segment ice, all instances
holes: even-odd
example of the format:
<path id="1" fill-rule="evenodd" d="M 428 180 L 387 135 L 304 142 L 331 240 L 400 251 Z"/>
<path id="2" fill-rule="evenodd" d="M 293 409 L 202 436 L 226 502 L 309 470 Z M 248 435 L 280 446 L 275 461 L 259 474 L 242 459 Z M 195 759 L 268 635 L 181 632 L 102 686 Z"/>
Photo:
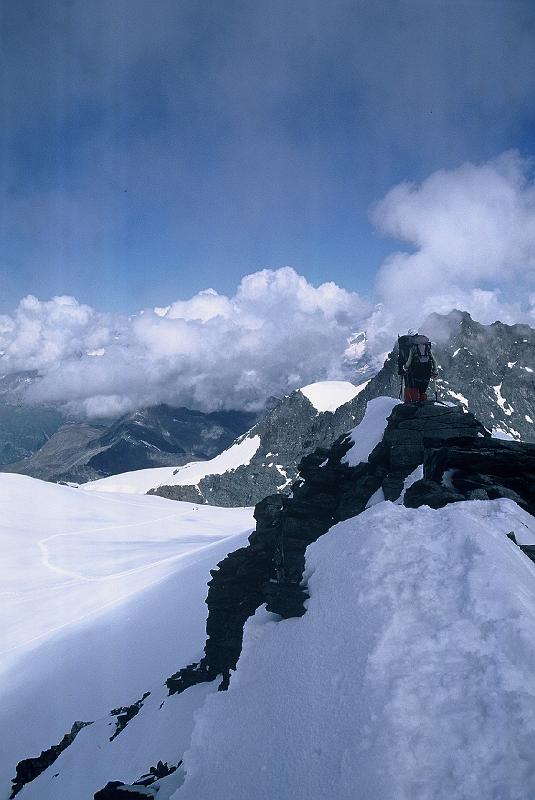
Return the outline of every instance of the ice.
<path id="1" fill-rule="evenodd" d="M 399 498 L 394 502 L 397 504 L 403 504 L 404 497 L 407 490 L 411 486 L 417 481 L 423 479 L 423 465 L 419 465 L 405 478 L 402 492 Z"/>
<path id="2" fill-rule="evenodd" d="M 500 428 L 492 428 L 492 438 L 508 441 L 512 441 L 516 438 L 512 434 Z"/>
<path id="3" fill-rule="evenodd" d="M 448 394 L 453 397 L 457 400 L 467 409 L 469 404 L 467 398 L 465 397 L 460 393 L 456 392 L 452 390 L 447 390 Z"/>

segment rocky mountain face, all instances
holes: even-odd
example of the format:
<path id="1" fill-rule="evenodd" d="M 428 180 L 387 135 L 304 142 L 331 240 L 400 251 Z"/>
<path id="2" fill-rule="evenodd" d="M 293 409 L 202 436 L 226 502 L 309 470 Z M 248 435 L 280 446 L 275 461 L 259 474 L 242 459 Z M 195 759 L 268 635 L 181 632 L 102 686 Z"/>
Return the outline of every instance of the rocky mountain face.
<path id="1" fill-rule="evenodd" d="M 257 423 L 254 416 L 238 412 L 221 412 L 210 414 L 160 406 L 127 415 L 106 430 L 86 423 L 70 424 L 55 433 L 62 421 L 54 411 L 47 427 L 43 425 L 43 417 L 36 416 L 36 427 L 26 443 L 8 431 L 2 439 L 4 451 L 4 469 L 50 480 L 87 481 L 123 472 L 157 466 L 180 466 L 189 461 L 210 459 L 229 446 L 235 438 L 253 424 L 247 436 L 260 436 L 260 446 L 249 463 L 219 475 L 209 475 L 194 486 L 157 486 L 151 492 L 168 498 L 226 506 L 253 505 L 272 492 L 286 492 L 297 476 L 299 461 L 317 447 L 326 447 L 361 420 L 368 401 L 379 396 L 398 397 L 397 344 L 372 379 L 366 354 L 366 336 L 358 332 L 348 346 L 345 363 L 355 384 L 367 383 L 358 395 L 334 411 L 318 411 L 301 390 L 279 400 L 271 398 L 263 417 Z M 438 397 L 473 412 L 489 431 L 527 442 L 535 441 L 535 330 L 523 325 L 506 326 L 499 322 L 486 326 L 477 323 L 465 312 L 454 311 L 447 315 L 431 315 L 421 329 L 434 341 L 433 350 L 439 366 Z M 44 447 L 33 456 L 36 436 Z M 16 396 L 16 386 L 10 388 L 10 397 Z M 0 434 L 3 420 L 0 405 Z"/>
<path id="2" fill-rule="evenodd" d="M 486 326 L 474 321 L 467 312 L 453 311 L 447 315 L 431 314 L 420 330 L 433 341 L 433 351 L 439 367 L 437 390 L 439 399 L 455 402 L 475 414 L 488 430 L 508 435 L 513 439 L 530 442 L 535 441 L 535 330 L 525 325 L 508 326 L 498 322 Z M 383 367 L 366 388 L 361 400 L 380 395 L 398 396 L 400 379 L 397 375 L 397 345 L 388 356 Z M 430 389 L 430 397 L 434 399 L 434 385 Z"/>
<path id="3" fill-rule="evenodd" d="M 212 572 L 207 599 L 208 613 L 204 654 L 199 662 L 182 667 L 165 681 L 169 695 L 185 692 L 197 684 L 218 679 L 220 691 L 229 687 L 241 650 L 244 623 L 261 604 L 284 618 L 306 614 L 303 602 L 308 595 L 303 579 L 306 546 L 328 532 L 335 523 L 362 513 L 367 506 L 384 498 L 412 507 L 429 504 L 436 508 L 455 502 L 504 497 L 514 500 L 529 513 L 535 516 L 535 444 L 494 440 L 475 416 L 459 407 L 428 403 L 424 405 L 396 405 L 389 416 L 383 436 L 364 461 L 352 465 L 351 451 L 358 443 L 358 431 L 341 436 L 331 447 L 317 449 L 303 459 L 299 466 L 299 479 L 294 482 L 288 495 L 274 494 L 262 500 L 255 509 L 256 529 L 249 538 L 249 545 L 229 554 Z M 139 781 L 127 786 L 120 781 L 112 780 L 94 798 L 157 797 L 158 783 L 170 772 L 164 764 L 153 766 Z M 56 749 L 69 745 L 63 740 L 34 758 L 26 759 L 17 766 L 13 795 L 44 769 L 50 768 Z M 143 703 L 145 695 L 130 706 L 112 710 L 111 717 L 123 730 L 136 715 Z M 535 558 L 534 547 L 521 547 L 527 557 Z M 515 541 L 513 531 L 504 531 L 509 537 Z M 164 777 L 157 777 L 159 768 Z"/>
<path id="4" fill-rule="evenodd" d="M 202 501 L 210 504 L 228 507 L 237 506 L 250 506 L 271 493 L 287 490 L 298 474 L 299 462 L 304 455 L 318 447 L 327 447 L 344 431 L 351 429 L 362 417 L 365 408 L 354 401 L 343 405 L 333 412 L 319 412 L 305 395 L 299 389 L 281 400 L 256 423 L 246 435 L 260 437 L 260 446 L 248 464 L 219 475 L 209 475 L 194 486 L 161 486 L 149 492 L 166 498 L 196 502 Z"/>
<path id="5" fill-rule="evenodd" d="M 433 340 L 433 349 L 439 368 L 437 383 L 437 398 L 473 412 L 489 431 L 527 442 L 535 441 L 535 330 L 523 325 L 506 326 L 499 322 L 486 326 L 476 323 L 467 312 L 454 311 L 447 315 L 432 314 L 421 329 Z M 318 412 L 301 392 L 297 391 L 279 401 L 253 428 L 248 435 L 259 435 L 262 443 L 250 463 L 221 475 L 209 475 L 194 487 L 175 487 L 163 486 L 153 489 L 152 493 L 173 499 L 227 506 L 253 505 L 272 492 L 288 492 L 290 484 L 297 478 L 299 460 L 318 447 L 324 447 L 362 420 L 368 401 L 379 396 L 398 397 L 401 382 L 397 373 L 397 342 L 383 366 L 356 397 L 333 412 Z M 353 365 L 362 364 L 364 339 L 360 333 L 355 342 Z M 359 382 L 363 374 L 360 370 L 353 380 Z M 430 387 L 430 398 L 434 400 L 434 386 Z"/>
<path id="6" fill-rule="evenodd" d="M 183 408 L 175 408 L 162 404 L 123 416 L 109 427 L 97 426 L 86 423 L 71 423 L 63 426 L 47 440 L 45 445 L 32 456 L 3 468 L 4 470 L 48 480 L 82 482 L 132 470 L 158 466 L 179 465 L 196 460 L 208 460 L 225 449 L 256 420 L 256 415 L 246 412 L 222 411 L 208 414 Z"/>
<path id="7" fill-rule="evenodd" d="M 35 373 L 29 371 L 0 376 L 0 467 L 30 456 L 46 443 L 49 438 L 65 423 L 66 419 L 65 415 L 55 408 L 46 406 L 34 407 L 29 407 L 22 403 L 21 396 L 24 390 L 35 378 Z"/>

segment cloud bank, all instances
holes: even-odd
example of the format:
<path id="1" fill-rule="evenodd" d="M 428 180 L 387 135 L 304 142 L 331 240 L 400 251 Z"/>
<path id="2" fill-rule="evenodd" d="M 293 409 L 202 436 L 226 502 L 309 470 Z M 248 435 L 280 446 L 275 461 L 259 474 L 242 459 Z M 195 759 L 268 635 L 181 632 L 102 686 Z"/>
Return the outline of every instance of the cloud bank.
<path id="1" fill-rule="evenodd" d="M 208 289 L 186 301 L 180 300 L 163 309 L 146 310 L 129 318 L 103 315 L 69 297 L 58 297 L 45 303 L 31 296 L 24 298 L 13 316 L 0 318 L 0 342 L 2 371 L 9 372 L 28 369 L 37 370 L 43 377 L 27 390 L 27 401 L 65 404 L 69 410 L 91 416 L 104 415 L 114 416 L 140 406 L 163 402 L 208 410 L 219 408 L 260 408 L 269 394 L 279 395 L 318 379 L 332 379 L 340 374 L 340 359 L 356 320 L 365 318 L 370 307 L 357 295 L 328 282 L 316 288 L 289 267 L 276 270 L 264 270 L 243 278 L 234 296 L 228 298 Z"/>
<path id="2" fill-rule="evenodd" d="M 69 296 L 42 301 L 30 295 L 22 300 L 13 315 L 0 317 L 0 371 L 5 374 L 22 370 L 36 370 L 40 378 L 27 389 L 27 402 L 51 402 L 89 416 L 115 416 L 138 407 L 163 402 L 207 410 L 219 408 L 259 409 L 269 395 L 280 395 L 311 382 L 345 377 L 344 356 L 351 335 L 364 328 L 368 334 L 370 359 L 390 349 L 396 332 L 419 325 L 431 311 L 446 313 L 455 308 L 467 310 L 480 322 L 535 322 L 535 187 L 532 162 L 511 151 L 485 163 L 435 172 L 420 184 L 403 183 L 393 188 L 371 211 L 379 232 L 408 244 L 411 250 L 394 252 L 378 270 L 375 296 L 371 302 L 331 282 L 315 287 L 290 267 L 256 272 L 243 278 L 232 297 L 207 289 L 188 299 L 179 299 L 164 308 L 148 309 L 130 317 L 101 313 Z"/>
<path id="3" fill-rule="evenodd" d="M 382 266 L 377 276 L 377 292 L 386 308 L 392 311 L 399 323 L 409 323 L 432 311 L 447 312 L 454 306 L 469 311 L 480 321 L 491 322 L 499 318 L 504 322 L 533 321 L 535 278 L 535 189 L 532 160 L 522 159 L 517 152 L 508 152 L 482 165 L 466 164 L 454 170 L 435 172 L 419 185 L 403 183 L 393 188 L 373 211 L 372 218 L 381 232 L 411 245 L 415 252 L 394 252 Z"/>

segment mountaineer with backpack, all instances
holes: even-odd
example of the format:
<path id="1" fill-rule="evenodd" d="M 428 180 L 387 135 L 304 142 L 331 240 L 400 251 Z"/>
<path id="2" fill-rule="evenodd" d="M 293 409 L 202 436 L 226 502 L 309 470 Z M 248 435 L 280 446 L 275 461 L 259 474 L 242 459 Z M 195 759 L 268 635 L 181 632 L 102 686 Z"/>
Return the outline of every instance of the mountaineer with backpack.
<path id="1" fill-rule="evenodd" d="M 400 398 L 405 383 L 404 403 L 419 402 L 425 402 L 427 398 L 427 390 L 431 377 L 437 377 L 437 363 L 431 351 L 431 341 L 424 335 L 419 334 L 411 328 L 406 336 L 398 336 L 398 373 L 402 378 L 402 388 L 400 392 Z"/>

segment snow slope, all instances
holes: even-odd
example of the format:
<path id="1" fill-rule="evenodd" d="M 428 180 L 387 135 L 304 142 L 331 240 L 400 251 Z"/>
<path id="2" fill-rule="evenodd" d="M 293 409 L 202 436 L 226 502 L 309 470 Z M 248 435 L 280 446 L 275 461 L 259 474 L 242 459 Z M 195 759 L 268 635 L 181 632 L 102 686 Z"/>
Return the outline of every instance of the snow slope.
<path id="1" fill-rule="evenodd" d="M 301 388 L 300 391 L 312 404 L 318 412 L 334 412 L 337 408 L 353 399 L 365 388 L 368 382 L 366 382 L 358 386 L 346 381 L 324 381 L 314 383 Z"/>
<path id="2" fill-rule="evenodd" d="M 115 475 L 87 483 L 80 486 L 84 491 L 115 492 L 138 494 L 146 494 L 150 489 L 165 485 L 196 485 L 202 479 L 208 475 L 218 475 L 235 469 L 239 466 L 249 464 L 260 445 L 260 436 L 246 437 L 209 461 L 193 462 L 180 467 L 169 467 L 145 469 Z"/>
<path id="3" fill-rule="evenodd" d="M 212 686 L 199 687 L 180 702 L 180 732 L 177 728 L 176 704 L 171 701 L 158 708 L 166 694 L 162 682 L 178 668 L 200 657 L 205 640 L 206 596 L 209 570 L 229 552 L 243 545 L 253 525 L 252 509 L 223 509 L 177 502 L 149 496 L 136 497 L 84 492 L 18 475 L 0 474 L 1 521 L 0 538 L 4 568 L 0 577 L 0 632 L 2 679 L 0 683 L 0 730 L 11 732 L 2 742 L 0 761 L 0 800 L 6 800 L 17 762 L 59 742 L 75 720 L 95 720 L 95 724 L 83 730 L 76 742 L 85 746 L 62 757 L 80 761 L 55 779 L 50 771 L 20 792 L 20 797 L 88 800 L 113 774 L 131 781 L 155 762 L 152 757 L 169 749 L 174 758 L 181 735 L 186 746 L 195 710 Z M 110 708 L 135 702 L 146 690 L 154 690 L 136 721 L 144 720 L 142 736 L 132 734 L 130 726 L 110 745 Z M 96 741 L 94 754 L 90 755 L 90 741 Z"/>
<path id="4" fill-rule="evenodd" d="M 393 409 L 401 401 L 388 397 L 379 397 L 368 401 L 365 414 L 361 422 L 349 433 L 354 444 L 342 460 L 351 466 L 355 466 L 362 462 L 367 462 L 369 455 L 382 439 L 387 424 L 387 420 Z"/>
<path id="5" fill-rule="evenodd" d="M 186 783 L 173 794 L 173 800 L 271 800 L 275 798 L 361 800 L 525 800 L 535 796 L 535 762 L 532 755 L 535 732 L 535 639 L 535 566 L 505 535 L 513 529 L 521 541 L 534 541 L 535 521 L 509 500 L 458 503 L 436 511 L 425 507 L 415 510 L 384 502 L 338 525 L 308 548 L 306 574 L 311 597 L 305 617 L 283 621 L 261 609 L 247 624 L 243 652 L 227 693 L 211 694 L 198 714 L 189 751 L 185 755 Z"/>
<path id="6" fill-rule="evenodd" d="M 0 631 L 0 669 L 41 639 L 115 603 L 176 571 L 178 560 L 191 558 L 199 550 L 226 537 L 253 527 L 252 509 L 225 510 L 169 501 L 156 497 L 129 497 L 85 492 L 19 475 L 0 473 L 0 545 L 3 567 L 0 576 Z"/>

